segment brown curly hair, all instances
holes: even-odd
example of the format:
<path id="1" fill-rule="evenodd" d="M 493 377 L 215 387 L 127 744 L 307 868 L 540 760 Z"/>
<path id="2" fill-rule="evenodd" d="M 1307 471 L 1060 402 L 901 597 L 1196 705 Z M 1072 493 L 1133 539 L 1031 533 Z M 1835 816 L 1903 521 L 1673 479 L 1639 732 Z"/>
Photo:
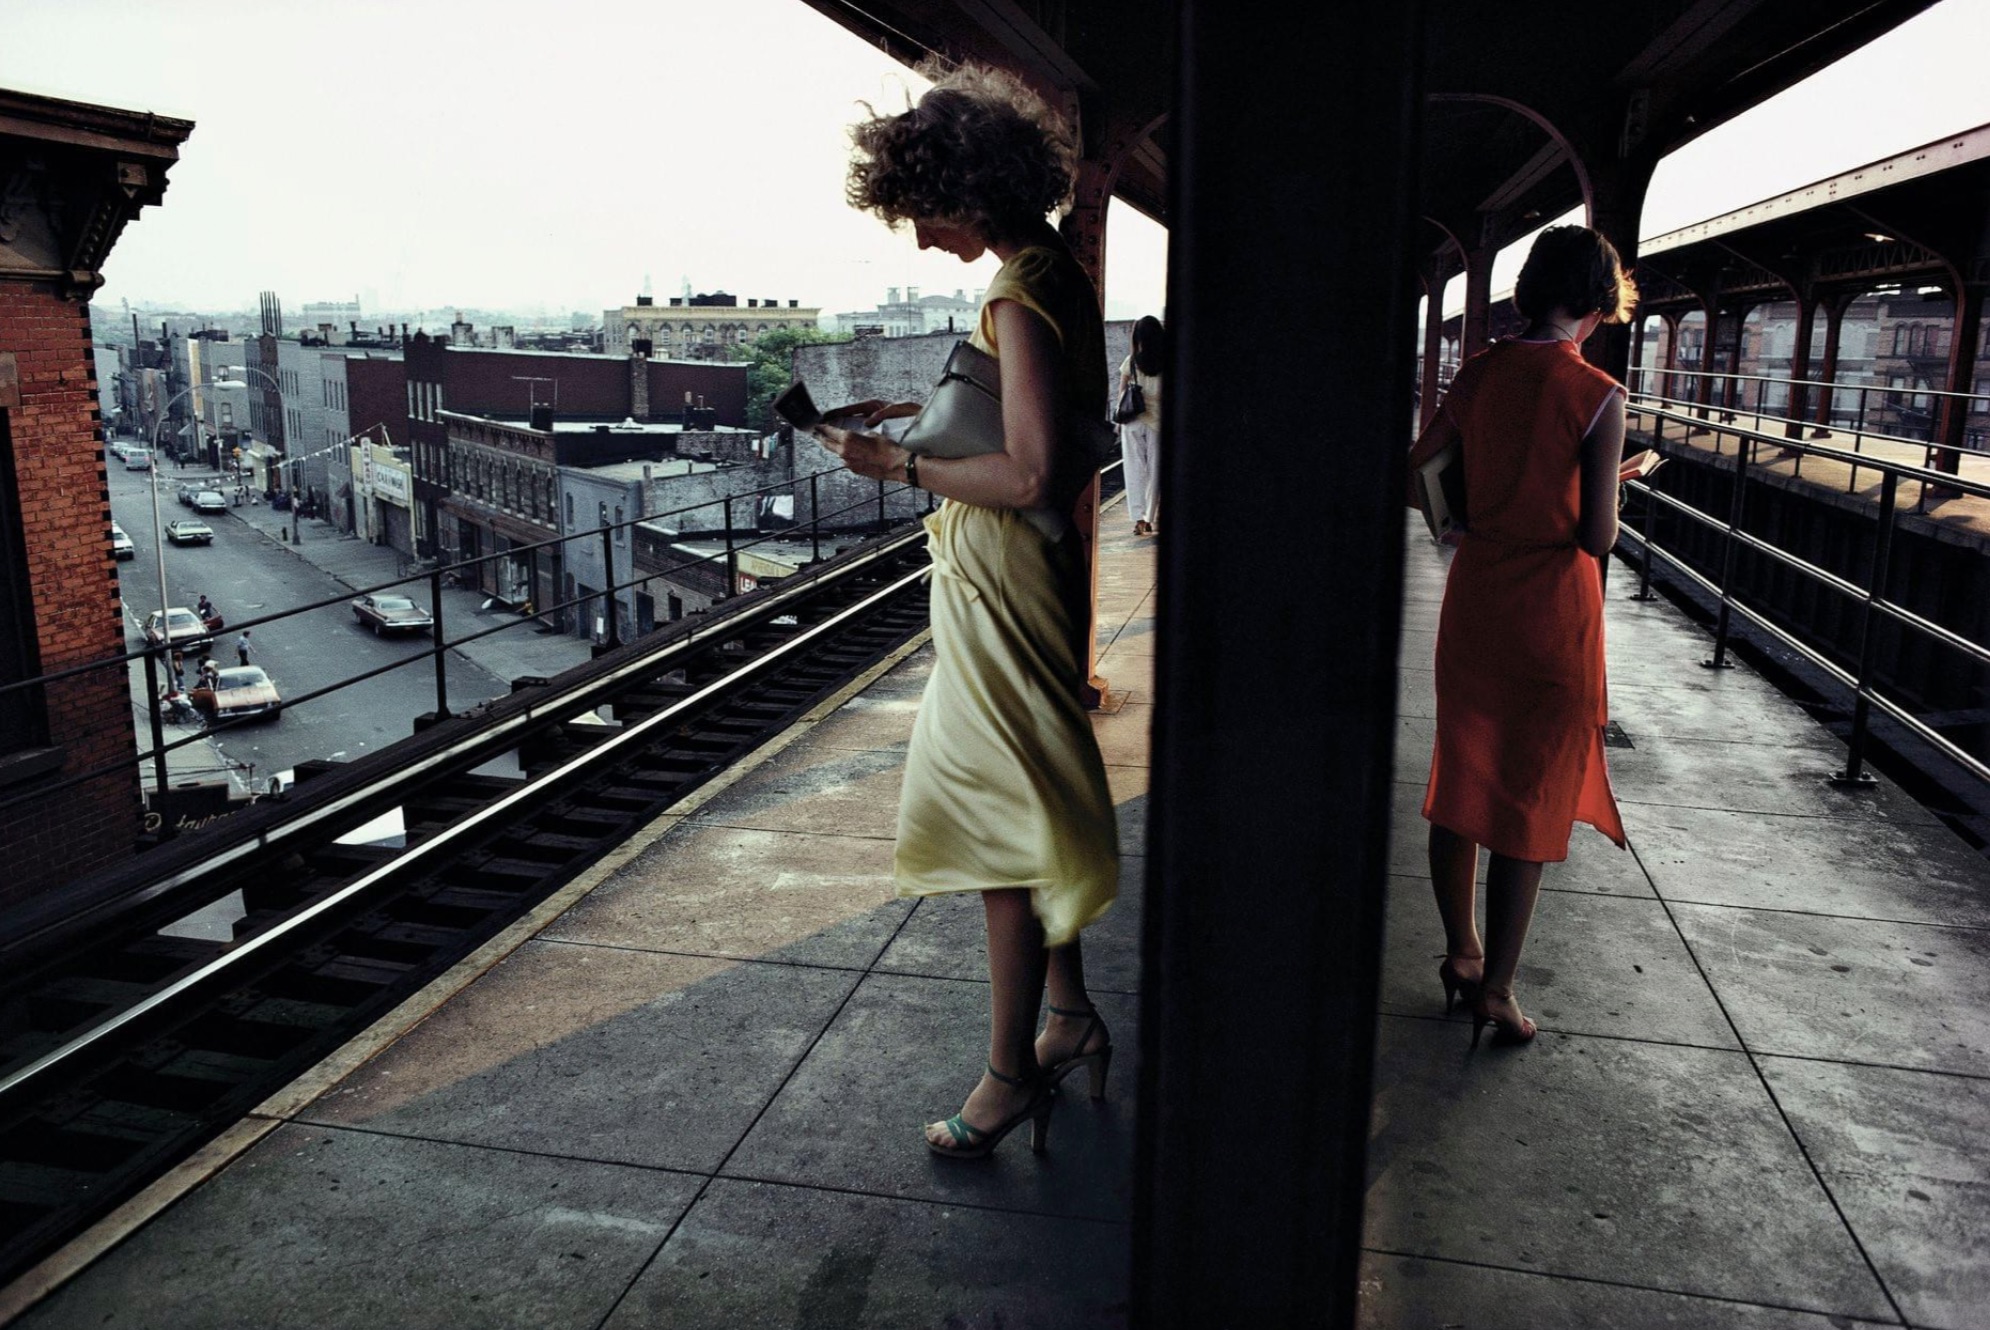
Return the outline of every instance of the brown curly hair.
<path id="1" fill-rule="evenodd" d="M 1076 153 L 1071 133 L 1061 117 L 1025 85 L 1006 73 L 972 63 L 950 68 L 929 60 L 917 70 L 934 85 L 902 114 L 872 115 L 849 131 L 855 148 L 846 188 L 847 202 L 894 225 L 907 221 L 971 226 L 988 239 L 1018 236 L 1070 201 Z"/>
<path id="2" fill-rule="evenodd" d="M 1627 323 L 1639 298 L 1635 282 L 1624 268 L 1613 244 L 1599 232 L 1585 226 L 1567 225 L 1543 230 L 1532 247 L 1514 286 L 1513 302 L 1523 316 L 1533 320 L 1543 319 L 1558 307 L 1579 318 L 1600 311 L 1606 324 Z"/>

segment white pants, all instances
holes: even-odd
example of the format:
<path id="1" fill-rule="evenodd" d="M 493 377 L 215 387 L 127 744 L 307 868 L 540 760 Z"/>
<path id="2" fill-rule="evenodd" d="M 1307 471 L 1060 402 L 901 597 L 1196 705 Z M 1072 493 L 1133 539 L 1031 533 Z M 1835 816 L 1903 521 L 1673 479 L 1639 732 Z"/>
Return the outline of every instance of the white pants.
<path id="1" fill-rule="evenodd" d="M 1128 513 L 1133 522 L 1155 522 L 1158 514 L 1157 489 L 1158 445 L 1158 429 L 1137 420 L 1120 426 Z"/>

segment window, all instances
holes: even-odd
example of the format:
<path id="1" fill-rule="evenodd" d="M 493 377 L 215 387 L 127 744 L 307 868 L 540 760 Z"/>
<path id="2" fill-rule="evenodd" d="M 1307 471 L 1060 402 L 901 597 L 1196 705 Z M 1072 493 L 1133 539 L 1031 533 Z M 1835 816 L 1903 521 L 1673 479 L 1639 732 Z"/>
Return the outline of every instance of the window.
<path id="1" fill-rule="evenodd" d="M 573 495 L 567 494 L 565 502 L 565 513 L 564 522 L 566 530 L 572 530 L 575 522 L 575 505 Z"/>
<path id="2" fill-rule="evenodd" d="M 619 544 L 624 543 L 626 529 L 622 524 L 624 520 L 624 508 L 619 505 L 614 508 L 614 520 L 616 527 L 614 534 L 614 543 Z"/>

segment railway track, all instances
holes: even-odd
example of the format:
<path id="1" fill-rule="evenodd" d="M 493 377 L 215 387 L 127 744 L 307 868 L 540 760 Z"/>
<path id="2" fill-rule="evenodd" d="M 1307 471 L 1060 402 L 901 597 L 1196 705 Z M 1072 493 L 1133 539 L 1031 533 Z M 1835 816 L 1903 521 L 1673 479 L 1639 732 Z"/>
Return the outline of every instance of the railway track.
<path id="1" fill-rule="evenodd" d="M 4 1283 L 159 1175 L 625 840 L 630 834 L 917 633 L 926 623 L 924 534 L 887 536 L 691 628 L 647 638 L 552 682 L 532 681 L 475 715 L 442 721 L 364 762 L 327 767 L 278 806 L 256 807 L 151 853 L 83 894 L 86 904 L 0 947 L 0 1184 L 0 1283 Z M 240 892 L 242 911 L 229 942 L 186 936 L 179 922 Z M 403 845 L 368 844 L 366 828 L 397 811 Z"/>

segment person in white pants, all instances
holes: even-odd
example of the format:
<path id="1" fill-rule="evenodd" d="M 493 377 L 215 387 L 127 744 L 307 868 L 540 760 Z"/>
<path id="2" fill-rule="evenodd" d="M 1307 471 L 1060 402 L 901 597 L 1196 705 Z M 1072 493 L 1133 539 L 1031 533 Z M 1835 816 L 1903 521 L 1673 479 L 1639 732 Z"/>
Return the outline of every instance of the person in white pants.
<path id="1" fill-rule="evenodd" d="M 1163 324 L 1153 316 L 1144 316 L 1136 323 L 1132 337 L 1132 353 L 1121 364 L 1115 402 L 1130 382 L 1139 384 L 1145 402 L 1141 414 L 1120 425 L 1128 513 L 1132 520 L 1135 536 L 1154 535 L 1158 516 L 1158 443 L 1161 427 L 1162 369 L 1165 345 Z"/>

